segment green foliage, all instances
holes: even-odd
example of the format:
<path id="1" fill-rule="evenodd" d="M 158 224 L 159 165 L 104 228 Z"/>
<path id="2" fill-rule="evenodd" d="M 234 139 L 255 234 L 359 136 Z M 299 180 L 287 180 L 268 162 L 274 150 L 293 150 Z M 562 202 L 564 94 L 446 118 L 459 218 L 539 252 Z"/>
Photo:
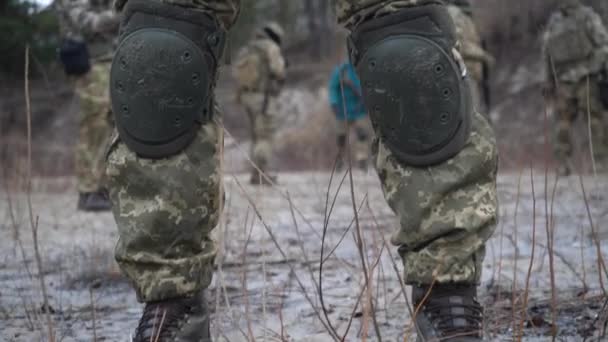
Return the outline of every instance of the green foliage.
<path id="1" fill-rule="evenodd" d="M 21 75 L 23 69 L 25 46 L 30 45 L 31 56 L 37 61 L 32 65 L 40 67 L 38 63 L 44 65 L 55 60 L 56 50 L 59 40 L 58 23 L 52 10 L 48 9 L 42 10 L 33 2 L 17 0 L 9 0 L 0 4 L 0 71 L 4 74 Z"/>

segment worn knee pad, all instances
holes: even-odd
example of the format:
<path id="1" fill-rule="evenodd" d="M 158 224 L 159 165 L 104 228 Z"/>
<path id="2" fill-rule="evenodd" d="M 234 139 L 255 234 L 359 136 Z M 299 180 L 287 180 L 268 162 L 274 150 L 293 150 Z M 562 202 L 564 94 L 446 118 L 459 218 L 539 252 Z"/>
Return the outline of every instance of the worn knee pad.
<path id="1" fill-rule="evenodd" d="M 426 5 L 404 9 L 389 15 L 369 20 L 356 28 L 349 38 L 350 57 L 361 79 L 364 99 L 375 129 L 382 141 L 401 162 L 414 166 L 426 166 L 440 163 L 456 155 L 466 145 L 471 129 L 471 94 L 464 65 L 456 57 L 454 24 L 442 5 Z"/>
<path id="2" fill-rule="evenodd" d="M 110 75 L 112 108 L 120 138 L 129 148 L 140 156 L 148 158 L 164 158 L 178 153 L 187 147 L 195 137 L 200 126 L 210 120 L 213 112 L 212 94 L 217 74 L 218 65 L 224 48 L 226 34 L 215 19 L 204 13 L 155 1 L 130 0 L 125 7 L 119 46 L 115 54 Z"/>

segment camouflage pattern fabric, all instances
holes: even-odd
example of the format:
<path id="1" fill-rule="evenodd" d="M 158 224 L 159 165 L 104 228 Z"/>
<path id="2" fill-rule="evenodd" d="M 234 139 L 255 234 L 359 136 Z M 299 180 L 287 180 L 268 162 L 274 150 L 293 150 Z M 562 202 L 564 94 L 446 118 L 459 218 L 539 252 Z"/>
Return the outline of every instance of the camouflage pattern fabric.
<path id="1" fill-rule="evenodd" d="M 263 32 L 259 32 L 253 40 L 240 51 L 234 64 L 234 72 L 238 85 L 237 93 L 238 99 L 246 111 L 250 121 L 252 143 L 251 150 L 251 157 L 254 164 L 251 174 L 256 175 L 258 171 L 267 172 L 273 149 L 273 141 L 276 129 L 276 123 L 278 116 L 275 98 L 279 93 L 286 73 L 285 62 L 280 46 L 266 36 Z"/>
<path id="2" fill-rule="evenodd" d="M 447 8 L 454 22 L 456 29 L 457 38 L 459 42 L 459 50 L 467 67 L 468 73 L 473 84 L 471 88 L 473 93 L 474 102 L 477 108 L 481 108 L 483 89 L 483 84 L 484 79 L 483 70 L 484 64 L 492 65 L 494 61 L 493 57 L 482 48 L 482 41 L 476 25 L 471 17 L 464 12 L 460 7 L 453 5 L 448 5 Z"/>
<path id="3" fill-rule="evenodd" d="M 139 299 L 146 302 L 185 296 L 208 286 L 212 277 L 216 245 L 210 237 L 211 230 L 217 225 L 220 212 L 220 172 L 219 145 L 223 144 L 217 123 L 209 123 L 201 128 L 196 139 L 186 150 L 176 156 L 159 160 L 151 160 L 140 158 L 115 137 L 109 152 L 107 174 L 114 215 L 118 226 L 120 237 L 116 250 L 116 258 L 122 270 L 135 286 Z"/>
<path id="4" fill-rule="evenodd" d="M 107 58 L 112 52 L 115 38 L 117 37 L 119 25 L 119 17 L 112 9 L 112 0 L 60 0 L 53 4 L 59 20 L 60 31 L 62 38 L 71 39 L 77 41 L 86 41 L 90 54 L 93 59 L 101 57 Z"/>
<path id="5" fill-rule="evenodd" d="M 397 11 L 404 8 L 409 7 L 430 4 L 442 4 L 442 0 L 336 0 L 336 10 L 338 22 L 348 29 L 352 29 L 362 22 L 369 19 L 386 15 Z"/>
<path id="6" fill-rule="evenodd" d="M 151 301 L 186 296 L 208 286 L 213 270 L 212 265 L 215 249 L 209 235 L 218 219 L 219 177 L 215 172 L 218 165 L 217 147 L 219 143 L 217 128 L 213 123 L 202 128 L 196 141 L 182 154 L 164 160 L 148 160 L 136 157 L 121 141 L 116 141 L 110 151 L 108 174 L 114 210 L 120 233 L 116 257 L 121 267 L 136 286 L 140 300 Z M 495 228 L 497 216 L 496 187 L 497 154 L 494 134 L 487 121 L 480 115 L 476 115 L 472 134 L 464 150 L 453 158 L 441 164 L 422 168 L 417 168 L 399 164 L 380 140 L 376 145 L 376 164 L 388 202 L 400 219 L 400 224 L 391 241 L 399 247 L 404 261 L 406 282 L 413 284 L 428 284 L 435 280 L 475 283 L 479 280 L 485 243 Z M 383 15 L 409 6 L 442 2 L 430 0 L 385 1 L 379 0 L 337 0 L 338 21 L 351 29 L 363 20 Z M 238 1 L 225 1 L 179 0 L 179 5 L 213 13 L 217 9 L 223 18 L 232 18 L 223 22 L 229 27 L 238 12 Z"/>
<path id="7" fill-rule="evenodd" d="M 223 24 L 223 29 L 229 29 L 233 25 L 237 18 L 239 13 L 241 0 L 161 0 L 162 3 L 170 4 L 183 7 L 187 9 L 191 9 L 208 13 L 214 16 Z M 120 12 L 128 0 L 114 0 L 114 7 L 117 12 Z"/>
<path id="8" fill-rule="evenodd" d="M 80 101 L 79 124 L 79 138 L 76 148 L 76 173 L 78 181 L 78 189 L 80 193 L 88 193 L 97 192 L 104 184 L 104 174 L 105 168 L 104 153 L 109 142 L 113 127 L 110 107 L 109 88 L 109 78 L 110 62 L 100 62 L 94 64 L 87 74 L 75 80 L 75 91 Z"/>
<path id="9" fill-rule="evenodd" d="M 399 164 L 382 142 L 378 143 L 376 165 L 387 201 L 400 220 L 400 227 L 392 236 L 392 243 L 398 247 L 404 263 L 405 281 L 409 284 L 430 284 L 435 280 L 439 282 L 455 282 L 474 283 L 480 280 L 482 263 L 484 258 L 486 241 L 494 232 L 497 221 L 497 192 L 496 188 L 497 152 L 493 130 L 484 116 L 476 112 L 474 116 L 473 130 L 468 143 L 462 152 L 453 158 L 441 164 L 426 168 L 414 168 Z"/>
<path id="10" fill-rule="evenodd" d="M 79 139 L 76 149 L 76 174 L 78 178 L 78 190 L 82 193 L 98 192 L 103 185 L 103 177 L 105 166 L 103 157 L 112 129 L 109 94 L 109 77 L 110 63 L 114 40 L 118 31 L 119 22 L 118 17 L 112 10 L 112 0 L 60 0 L 54 3 L 54 8 L 58 16 L 62 38 L 86 42 L 92 59 L 92 68 L 87 74 L 79 77 L 73 77 L 73 84 L 80 103 L 79 122 Z"/>
<path id="11" fill-rule="evenodd" d="M 598 85 L 601 72 L 608 71 L 608 32 L 601 19 L 591 8 L 578 4 L 573 4 L 567 9 L 561 9 L 552 15 L 543 38 L 543 56 L 546 67 L 546 87 L 551 90 L 550 98 L 554 103 L 556 113 L 555 136 L 555 155 L 560 164 L 560 169 L 566 174 L 571 172 L 572 155 L 575 150 L 574 140 L 572 136 L 573 128 L 577 118 L 581 117 L 586 119 L 590 117 L 592 140 L 594 147 L 594 156 L 599 165 L 606 164 L 608 157 L 608 127 L 606 123 L 606 109 L 602 104 Z M 587 57 L 561 65 L 556 62 L 550 51 L 554 54 L 563 53 L 567 55 L 582 49 L 577 49 L 574 43 L 567 42 L 564 46 L 551 46 L 554 36 L 563 31 L 568 24 L 579 29 L 586 38 L 578 40 L 588 40 L 592 51 Z"/>
<path id="12" fill-rule="evenodd" d="M 269 90 L 272 96 L 276 96 L 280 89 L 286 75 L 286 63 L 280 47 L 277 43 L 265 36 L 265 33 L 259 32 L 254 39 L 247 44 L 238 54 L 233 69 L 233 73 L 238 85 L 237 92 L 258 92 L 263 93 Z"/>
<path id="13" fill-rule="evenodd" d="M 567 10 L 567 17 L 562 10 L 555 12 L 550 19 L 543 37 L 543 56 L 546 67 L 546 81 L 552 84 L 555 77 L 559 82 L 579 82 L 589 75 L 595 74 L 600 72 L 608 67 L 608 31 L 604 25 L 600 16 L 589 7 L 581 5 L 579 5 Z M 553 61 L 554 57 L 550 56 L 549 51 L 553 48 L 549 44 L 558 32 L 562 31 L 565 25 L 572 25 L 580 30 L 579 34 L 584 38 L 573 42 L 567 41 L 563 42 L 564 46 L 560 49 L 565 53 L 575 53 L 581 49 L 576 46 L 581 41 L 589 41 L 593 50 L 589 56 L 562 65 L 558 65 Z"/>
<path id="14" fill-rule="evenodd" d="M 256 175 L 258 170 L 265 173 L 269 172 L 269 164 L 273 154 L 274 139 L 275 135 L 278 116 L 276 99 L 270 98 L 265 112 L 261 112 L 264 105 L 264 94 L 256 92 L 241 94 L 241 103 L 245 109 L 250 120 L 251 134 L 251 158 L 254 164 L 252 174 Z"/>
<path id="15" fill-rule="evenodd" d="M 368 116 L 352 121 L 336 120 L 336 133 L 338 137 L 344 137 L 344 141 L 348 135 L 350 139 L 351 150 L 355 162 L 361 162 L 368 161 L 370 157 L 370 150 L 372 138 L 373 136 L 371 124 Z"/>
<path id="16" fill-rule="evenodd" d="M 591 77 L 588 84 L 587 79 L 574 83 L 561 83 L 557 89 L 555 100 L 556 119 L 555 148 L 556 157 L 564 169 L 567 168 L 574 163 L 571 159 L 575 150 L 575 143 L 572 135 L 574 130 L 574 126 L 578 118 L 582 118 L 585 121 L 590 120 L 591 131 L 594 155 L 597 162 L 602 166 L 608 162 L 608 123 L 607 112 L 602 103 L 600 98 L 597 78 Z"/>

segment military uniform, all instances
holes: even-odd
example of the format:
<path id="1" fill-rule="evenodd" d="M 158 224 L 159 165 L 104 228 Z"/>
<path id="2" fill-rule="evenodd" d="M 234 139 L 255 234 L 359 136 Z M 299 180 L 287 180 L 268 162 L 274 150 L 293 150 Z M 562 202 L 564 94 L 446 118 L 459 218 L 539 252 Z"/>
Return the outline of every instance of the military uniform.
<path id="1" fill-rule="evenodd" d="M 251 174 L 251 184 L 267 183 L 269 179 L 273 177 L 268 175 L 268 169 L 273 150 L 273 142 L 275 134 L 278 116 L 276 99 L 279 94 L 285 78 L 285 59 L 282 54 L 281 48 L 282 28 L 275 23 L 269 23 L 260 29 L 252 40 L 240 51 L 234 64 L 233 74 L 238 84 L 237 95 L 237 100 L 245 109 L 250 120 L 252 144 L 251 149 L 251 156 L 253 163 Z"/>
<path id="2" fill-rule="evenodd" d="M 456 1 L 449 1 L 447 8 L 454 22 L 458 39 L 460 44 L 460 50 L 472 82 L 472 88 L 474 101 L 478 109 L 483 112 L 490 109 L 485 107 L 490 104 L 484 102 L 484 85 L 487 75 L 484 75 L 484 68 L 487 68 L 494 63 L 494 59 L 482 46 L 482 40 L 472 16 L 470 5 L 467 1 L 460 0 Z"/>
<path id="3" fill-rule="evenodd" d="M 578 117 L 589 117 L 595 158 L 600 166 L 608 161 L 608 135 L 606 119 L 606 108 L 601 98 L 600 89 L 600 81 L 605 77 L 608 64 L 608 32 L 601 19 L 592 9 L 570 0 L 552 15 L 543 38 L 543 55 L 546 68 L 546 86 L 549 98 L 553 101 L 556 114 L 556 128 L 555 151 L 556 157 L 560 163 L 560 174 L 569 174 L 572 170 L 572 158 L 575 148 L 572 133 L 573 125 Z"/>
<path id="4" fill-rule="evenodd" d="M 90 71 L 83 75 L 77 76 L 70 76 L 80 103 L 79 118 L 79 138 L 75 153 L 76 171 L 80 196 L 79 209 L 96 210 L 110 209 L 104 187 L 104 180 L 105 166 L 104 153 L 107 147 L 112 130 L 112 121 L 110 108 L 109 87 L 109 74 L 114 40 L 117 36 L 119 21 L 112 9 L 112 0 L 61 0 L 56 3 L 60 25 L 61 34 L 64 39 L 86 42 L 92 65 Z"/>
<path id="5" fill-rule="evenodd" d="M 448 301 L 432 295 L 427 303 L 448 305 L 447 313 L 454 319 L 447 321 L 451 330 L 473 335 L 471 341 L 479 341 L 481 308 L 470 291 L 480 280 L 486 242 L 495 229 L 497 218 L 497 197 L 496 188 L 497 152 L 494 134 L 487 120 L 467 105 L 470 101 L 459 55 L 452 50 L 456 42 L 451 21 L 441 2 L 433 0 L 338 0 L 337 6 L 338 21 L 352 32 L 350 47 L 351 58 L 362 80 L 364 97 L 378 136 L 375 162 L 387 201 L 400 220 L 390 241 L 397 246 L 404 263 L 405 281 L 419 289 L 427 289 L 434 283 L 453 298 L 466 298 L 461 301 Z M 168 69 L 158 60 L 148 63 L 149 54 L 136 53 L 141 46 L 133 36 L 126 34 L 119 48 L 112 72 L 116 84 L 113 108 L 122 109 L 124 113 L 116 113 L 117 123 L 125 119 L 123 130 L 114 140 L 108 156 L 108 175 L 113 208 L 120 234 L 116 255 L 119 265 L 135 286 L 139 299 L 147 304 L 137 332 L 136 341 L 145 341 L 154 335 L 154 311 L 159 309 L 180 312 L 167 317 L 180 322 L 161 331 L 161 342 L 176 337 L 180 341 L 209 340 L 208 335 L 187 339 L 195 329 L 186 321 L 188 306 L 178 301 L 196 296 L 211 283 L 216 246 L 209 234 L 218 222 L 221 177 L 218 171 L 221 136 L 215 120 L 195 121 L 188 142 L 174 149 L 175 145 L 163 145 L 162 153 L 149 147 L 164 143 L 150 134 L 150 143 L 142 145 L 134 136 L 147 134 L 128 125 L 134 110 L 128 105 L 146 106 L 129 100 L 142 92 L 133 84 L 134 92 L 125 97 L 122 81 L 138 69 L 129 69 L 134 60 L 149 67 L 158 65 L 158 69 Z M 205 39 L 192 39 L 192 43 L 209 42 L 204 51 L 216 61 L 222 60 L 216 33 L 230 28 L 238 15 L 239 0 L 164 0 L 163 4 L 142 0 L 118 0 L 117 9 L 126 11 L 123 25 L 127 31 L 147 25 L 146 15 L 158 13 L 157 27 L 173 27 L 189 35 L 192 23 L 204 22 Z M 401 44 L 392 45 L 392 40 L 381 40 L 389 32 L 384 27 L 406 23 L 421 17 L 440 24 L 412 31 L 407 26 L 393 28 L 407 44 L 423 44 L 430 58 L 415 59 L 411 64 L 397 64 L 408 58 L 420 58 Z M 434 109 L 431 97 L 414 95 L 422 89 L 440 89 L 432 98 L 447 107 Z M 212 92 L 217 69 L 211 68 L 209 87 L 202 90 L 209 96 L 209 108 L 215 108 Z M 162 36 L 154 29 L 138 36 L 152 43 Z M 425 307 L 417 319 L 432 320 L 420 296 L 415 296 L 415 303 Z M 406 69 L 421 77 L 409 82 L 410 78 L 401 74 Z M 198 71 L 183 80 L 199 84 Z M 191 53 L 175 56 L 181 62 L 190 62 Z M 438 36 L 434 30 L 443 30 L 436 44 L 428 42 Z M 416 38 L 420 32 L 433 32 L 428 38 Z M 157 112 L 146 110 L 139 114 L 148 118 Z M 402 82 L 405 78 L 404 88 L 386 82 Z M 467 294 L 454 284 L 465 284 Z M 192 20 L 190 16 L 201 15 L 200 20 Z M 373 46 L 365 45 L 370 41 L 380 42 Z M 429 127 L 437 132 L 429 135 Z M 434 324 L 426 324 L 428 332 Z M 173 44 L 185 44 L 181 39 Z M 438 136 L 448 137 L 438 142 Z M 154 95 L 145 100 L 155 101 Z M 441 130 L 448 125 L 449 132 Z"/>

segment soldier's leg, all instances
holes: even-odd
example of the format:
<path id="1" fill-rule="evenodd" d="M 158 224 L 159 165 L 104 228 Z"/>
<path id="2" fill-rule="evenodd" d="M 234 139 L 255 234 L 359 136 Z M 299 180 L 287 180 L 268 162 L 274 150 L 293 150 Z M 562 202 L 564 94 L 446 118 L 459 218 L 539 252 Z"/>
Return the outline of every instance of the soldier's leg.
<path id="1" fill-rule="evenodd" d="M 76 172 L 78 183 L 79 199 L 78 206 L 79 210 L 92 211 L 110 210 L 110 204 L 104 191 L 102 191 L 105 166 L 104 155 L 112 130 L 109 118 L 110 108 L 110 101 L 108 92 L 110 63 L 96 63 L 90 71 L 76 82 L 76 91 L 80 102 L 79 139 L 76 149 Z"/>
<path id="2" fill-rule="evenodd" d="M 372 134 L 368 118 L 366 117 L 356 120 L 353 124 L 355 136 L 355 140 L 353 145 L 355 162 L 357 163 L 357 167 L 364 171 L 367 170 L 370 153 L 371 142 L 371 138 Z"/>
<path id="3" fill-rule="evenodd" d="M 577 100 L 573 95 L 576 91 L 573 86 L 562 84 L 558 89 L 558 93 L 555 99 L 555 109 L 556 115 L 554 151 L 556 159 L 558 163 L 558 173 L 565 176 L 572 173 L 572 155 L 574 151 L 574 144 L 572 134 L 572 128 L 578 112 Z"/>
<path id="4" fill-rule="evenodd" d="M 391 239 L 398 247 L 404 263 L 406 283 L 414 285 L 414 301 L 423 308 L 416 321 L 419 332 L 428 340 L 450 340 L 446 334 L 456 333 L 468 335 L 471 341 L 478 341 L 481 334 L 481 308 L 476 299 L 476 286 L 480 278 L 486 242 L 495 229 L 497 218 L 497 200 L 496 187 L 497 153 L 494 134 L 486 119 L 472 111 L 462 60 L 454 49 L 455 39 L 453 23 L 439 1 L 423 0 L 384 1 L 362 0 L 338 0 L 338 18 L 353 32 L 350 38 L 351 56 L 362 82 L 365 101 L 376 130 L 378 145 L 377 167 L 388 202 L 399 218 L 400 226 Z M 441 308 L 439 315 L 431 315 L 432 306 Z M 431 287 L 430 296 L 422 303 L 426 293 Z"/>
<path id="5" fill-rule="evenodd" d="M 339 171 L 344 169 L 346 153 L 346 149 L 347 135 L 349 134 L 350 128 L 349 130 L 350 125 L 347 121 L 343 120 L 335 120 L 336 138 L 336 143 L 338 150 L 336 169 Z"/>
<path id="6" fill-rule="evenodd" d="M 246 96 L 242 95 L 240 100 L 243 105 L 249 119 L 250 129 L 250 140 L 251 138 L 250 155 L 251 161 L 253 165 L 249 165 L 250 172 L 251 176 L 251 182 L 260 178 L 260 175 L 254 160 L 254 153 L 255 145 L 258 139 L 256 132 L 255 126 L 256 122 L 256 112 L 255 114 L 256 109 L 251 107 L 249 101 L 245 100 Z"/>
<path id="7" fill-rule="evenodd" d="M 220 134 L 214 119 L 215 111 L 213 93 L 226 30 L 236 17 L 238 1 L 143 1 L 118 1 L 118 9 L 123 11 L 122 35 L 115 56 L 111 74 L 111 96 L 119 137 L 110 148 L 107 174 L 114 212 L 120 236 L 116 251 L 116 258 L 121 268 L 135 287 L 139 300 L 146 304 L 134 341 L 209 341 L 209 318 L 202 292 L 211 282 L 216 247 L 209 234 L 218 221 L 221 178 L 218 171 Z"/>
<path id="8" fill-rule="evenodd" d="M 606 123 L 607 119 L 606 114 L 606 110 L 600 97 L 600 90 L 596 80 L 594 80 L 592 88 L 589 92 L 588 110 L 584 110 L 585 116 L 589 116 L 588 123 L 591 128 L 591 141 L 593 145 L 593 156 L 594 156 L 597 168 L 602 171 L 608 166 L 608 145 L 606 145 L 608 132 L 606 132 Z"/>
<path id="9" fill-rule="evenodd" d="M 241 101 L 249 114 L 251 119 L 251 128 L 252 134 L 251 159 L 254 165 L 251 168 L 251 183 L 259 185 L 268 184 L 276 179 L 268 174 L 270 161 L 272 157 L 274 132 L 274 119 L 276 115 L 275 111 L 274 101 L 270 99 L 265 112 L 261 112 L 264 105 L 264 99 L 265 95 L 261 93 L 249 93 L 241 95 Z"/>

